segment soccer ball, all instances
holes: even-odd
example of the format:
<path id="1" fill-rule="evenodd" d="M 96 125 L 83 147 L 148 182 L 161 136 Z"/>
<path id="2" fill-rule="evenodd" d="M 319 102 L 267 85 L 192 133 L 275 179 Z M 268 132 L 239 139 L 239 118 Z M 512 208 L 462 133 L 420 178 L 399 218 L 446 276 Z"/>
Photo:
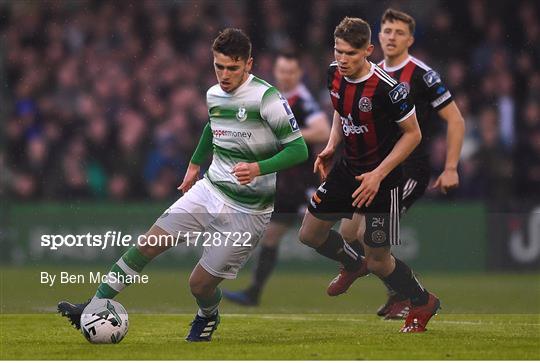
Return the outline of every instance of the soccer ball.
<path id="1" fill-rule="evenodd" d="M 126 336 L 128 329 L 128 315 L 125 309 L 119 302 L 108 299 L 100 299 L 94 298 L 86 307 L 82 313 L 80 322 L 82 333 L 90 343 L 103 344 L 118 343 Z"/>

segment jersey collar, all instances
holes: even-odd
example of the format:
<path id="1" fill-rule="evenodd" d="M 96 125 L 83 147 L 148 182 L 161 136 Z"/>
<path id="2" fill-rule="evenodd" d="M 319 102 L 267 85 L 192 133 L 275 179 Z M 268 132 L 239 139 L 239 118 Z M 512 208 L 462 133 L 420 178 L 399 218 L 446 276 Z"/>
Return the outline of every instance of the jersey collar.
<path id="1" fill-rule="evenodd" d="M 237 93 L 248 85 L 254 77 L 254 75 L 253 74 L 249 74 L 248 78 L 236 89 L 232 92 L 230 93 L 223 91 L 223 90 L 219 85 L 219 83 L 217 84 L 219 91 L 220 92 L 222 96 L 229 97 L 231 97 L 237 94 Z"/>
<path id="2" fill-rule="evenodd" d="M 409 54 L 406 59 L 398 65 L 390 67 L 386 65 L 386 61 L 383 61 L 382 67 L 383 69 L 384 70 L 388 72 L 394 72 L 402 68 L 411 60 L 411 56 Z"/>
<path id="3" fill-rule="evenodd" d="M 355 78 L 344 77 L 348 82 L 353 83 L 360 83 L 365 81 L 370 78 L 373 74 L 375 65 L 371 62 L 369 62 L 370 64 L 370 70 L 367 74 L 360 78 L 354 79 Z"/>
<path id="4" fill-rule="evenodd" d="M 254 77 L 254 75 L 253 74 L 249 74 L 249 75 L 245 81 L 235 90 L 230 94 L 232 95 L 237 94 L 237 93 L 248 85 Z"/>

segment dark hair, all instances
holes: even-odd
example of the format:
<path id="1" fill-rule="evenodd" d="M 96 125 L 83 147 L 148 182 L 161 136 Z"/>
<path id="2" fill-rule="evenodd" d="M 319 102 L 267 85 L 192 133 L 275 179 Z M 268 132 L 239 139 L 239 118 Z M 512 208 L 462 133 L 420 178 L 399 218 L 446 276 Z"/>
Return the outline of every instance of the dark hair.
<path id="1" fill-rule="evenodd" d="M 401 11 L 396 10 L 389 7 L 383 14 L 381 20 L 381 27 L 387 21 L 391 22 L 398 21 L 403 22 L 407 24 L 411 35 L 414 35 L 416 22 L 413 17 Z"/>
<path id="2" fill-rule="evenodd" d="M 274 60 L 276 61 L 276 60 L 280 58 L 284 58 L 288 60 L 292 60 L 297 62 L 300 63 L 300 57 L 299 55 L 296 51 L 287 49 L 289 50 L 282 50 L 276 53 Z"/>
<path id="3" fill-rule="evenodd" d="M 223 54 L 231 58 L 236 61 L 242 59 L 247 61 L 251 56 L 251 42 L 249 38 L 242 30 L 235 28 L 227 28 L 221 31 L 214 41 L 212 46 L 212 50 Z"/>
<path id="4" fill-rule="evenodd" d="M 334 34 L 334 38 L 339 38 L 345 41 L 355 48 L 362 48 L 371 42 L 371 32 L 370 27 L 368 23 L 362 19 L 358 18 L 345 17 L 339 24 L 335 29 Z"/>

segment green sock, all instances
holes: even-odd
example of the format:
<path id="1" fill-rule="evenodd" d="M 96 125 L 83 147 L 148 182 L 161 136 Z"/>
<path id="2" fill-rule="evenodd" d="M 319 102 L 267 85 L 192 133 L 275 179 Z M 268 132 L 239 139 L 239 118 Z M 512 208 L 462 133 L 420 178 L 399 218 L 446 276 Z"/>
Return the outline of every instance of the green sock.
<path id="1" fill-rule="evenodd" d="M 203 299 L 196 298 L 197 303 L 199 307 L 198 315 L 202 317 L 211 317 L 217 312 L 219 304 L 222 298 L 222 293 L 220 287 L 216 287 L 214 294 L 211 297 Z"/>
<path id="2" fill-rule="evenodd" d="M 135 247 L 130 247 L 112 267 L 108 275 L 110 277 L 112 273 L 116 277 L 125 276 L 137 276 L 151 259 L 145 256 Z M 107 282 L 108 283 L 103 282 L 99 286 L 96 292 L 95 296 L 99 298 L 113 298 L 128 285 L 120 282 L 113 283 Z"/>

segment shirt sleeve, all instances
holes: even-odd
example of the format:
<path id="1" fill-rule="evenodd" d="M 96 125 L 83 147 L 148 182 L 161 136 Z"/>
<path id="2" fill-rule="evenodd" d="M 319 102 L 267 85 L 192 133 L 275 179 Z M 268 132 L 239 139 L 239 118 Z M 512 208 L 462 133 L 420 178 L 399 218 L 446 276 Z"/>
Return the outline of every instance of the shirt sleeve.
<path id="1" fill-rule="evenodd" d="M 270 158 L 258 162 L 261 175 L 264 175 L 283 170 L 300 163 L 304 161 L 308 158 L 308 149 L 303 138 L 298 138 L 284 145 L 284 148 L 279 152 Z"/>
<path id="2" fill-rule="evenodd" d="M 413 114 L 415 113 L 415 107 L 410 95 L 409 87 L 404 83 L 399 83 L 391 89 L 388 93 L 387 102 L 391 120 L 397 123 L 399 123 L 403 121 Z"/>
<path id="3" fill-rule="evenodd" d="M 447 105 L 452 102 L 453 98 L 449 90 L 443 82 L 439 74 L 435 70 L 431 69 L 423 74 L 421 82 L 419 82 L 423 87 L 426 95 L 431 106 L 437 111 L 441 109 Z"/>
<path id="4" fill-rule="evenodd" d="M 210 123 L 207 123 L 203 130 L 199 142 L 193 155 L 191 161 L 193 164 L 200 165 L 205 161 L 212 152 L 213 140 L 213 136 L 211 128 Z"/>
<path id="5" fill-rule="evenodd" d="M 302 137 L 298 123 L 294 116 L 286 99 L 279 93 L 275 87 L 271 87 L 264 93 L 261 103 L 261 115 L 264 120 L 266 120 L 276 137 L 282 145 L 301 137 Z"/>

